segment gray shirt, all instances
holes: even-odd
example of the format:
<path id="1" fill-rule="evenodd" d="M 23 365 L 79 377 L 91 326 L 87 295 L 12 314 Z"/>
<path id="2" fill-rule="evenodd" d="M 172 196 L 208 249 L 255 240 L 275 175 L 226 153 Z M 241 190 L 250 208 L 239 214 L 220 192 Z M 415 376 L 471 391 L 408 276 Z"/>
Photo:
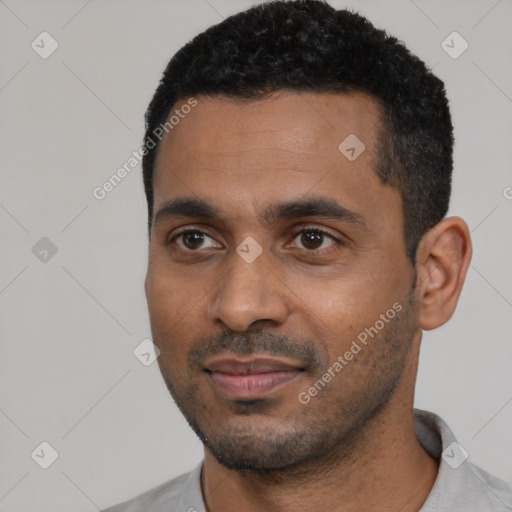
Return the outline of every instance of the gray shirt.
<path id="1" fill-rule="evenodd" d="M 468 455 L 464 448 L 456 442 L 454 435 L 445 422 L 438 416 L 432 413 L 415 409 L 414 414 L 415 433 L 421 445 L 434 459 L 440 459 L 439 470 L 435 483 L 420 512 L 463 512 L 512 511 L 512 489 L 508 484 L 484 471 L 467 460 Z M 191 471 L 156 487 L 131 500 L 108 509 L 103 512 L 205 512 L 200 483 L 202 462 Z"/>

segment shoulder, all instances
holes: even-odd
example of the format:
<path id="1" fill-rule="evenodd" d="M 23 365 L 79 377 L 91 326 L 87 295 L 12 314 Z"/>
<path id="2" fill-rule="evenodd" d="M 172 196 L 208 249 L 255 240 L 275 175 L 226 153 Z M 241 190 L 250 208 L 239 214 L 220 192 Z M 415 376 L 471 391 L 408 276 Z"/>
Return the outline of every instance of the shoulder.
<path id="1" fill-rule="evenodd" d="M 426 512 L 482 511 L 507 512 L 512 512 L 512 489 L 509 484 L 472 463 L 469 459 L 469 454 L 462 445 L 457 442 L 453 433 L 445 422 L 438 416 L 430 412 L 415 409 L 414 414 L 416 435 L 423 448 L 435 459 L 439 461 L 439 468 L 437 477 L 430 494 L 421 511 Z"/>
<path id="2" fill-rule="evenodd" d="M 486 510 L 499 512 L 512 511 L 512 489 L 509 484 L 497 477 L 489 473 L 478 466 L 466 461 L 467 476 L 470 486 L 465 488 L 468 493 L 471 500 Z"/>
<path id="3" fill-rule="evenodd" d="M 153 488 L 129 500 L 106 509 L 102 512 L 146 512 L 150 510 L 153 512 L 167 512 L 171 510 L 177 510 L 182 508 L 182 503 L 184 494 L 187 488 L 194 487 L 199 484 L 199 476 L 202 464 L 199 464 L 194 470 L 183 474 Z"/>
<path id="4" fill-rule="evenodd" d="M 475 511 L 512 512 L 512 489 L 507 483 L 466 460 L 461 466 L 455 469 L 441 462 L 438 478 L 421 512 L 453 512 L 458 511 L 471 512 Z"/>

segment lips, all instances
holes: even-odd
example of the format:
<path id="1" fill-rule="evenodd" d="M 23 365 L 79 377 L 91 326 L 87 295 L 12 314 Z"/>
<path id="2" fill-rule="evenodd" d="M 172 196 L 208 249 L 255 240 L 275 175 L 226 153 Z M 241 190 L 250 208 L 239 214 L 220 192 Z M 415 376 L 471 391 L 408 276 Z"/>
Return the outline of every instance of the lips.
<path id="1" fill-rule="evenodd" d="M 224 358 L 211 361 L 205 365 L 206 369 L 213 372 L 219 372 L 234 375 L 245 375 L 258 374 L 282 371 L 300 370 L 301 366 L 285 362 L 281 360 L 269 358 L 253 358 L 248 360 L 244 360 L 232 358 Z"/>
<path id="2" fill-rule="evenodd" d="M 213 387 L 224 396 L 234 399 L 250 399 L 263 398 L 297 377 L 303 372 L 303 368 L 297 363 L 273 358 L 260 358 L 240 359 L 231 357 L 212 360 L 205 365 L 205 370 Z"/>

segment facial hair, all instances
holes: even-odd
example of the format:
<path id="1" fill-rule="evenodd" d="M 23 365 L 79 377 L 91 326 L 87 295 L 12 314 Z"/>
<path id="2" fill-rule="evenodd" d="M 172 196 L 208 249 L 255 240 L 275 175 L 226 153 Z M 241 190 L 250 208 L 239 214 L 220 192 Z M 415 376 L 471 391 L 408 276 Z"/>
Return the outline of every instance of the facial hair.
<path id="1" fill-rule="evenodd" d="M 191 347 L 188 354 L 187 374 L 189 378 L 184 382 L 160 366 L 165 383 L 186 420 L 205 446 L 222 465 L 231 470 L 255 472 L 261 474 L 303 474 L 311 464 L 327 464 L 330 454 L 339 458 L 352 453 L 364 428 L 389 402 L 402 375 L 415 330 L 413 323 L 415 278 L 401 310 L 375 335 L 335 378 L 306 405 L 300 404 L 295 395 L 289 398 L 296 401 L 297 406 L 281 418 L 272 413 L 273 404 L 264 398 L 250 401 L 231 401 L 230 412 L 233 417 L 246 417 L 254 421 L 232 424 L 228 416 L 216 417 L 214 405 L 209 403 L 200 383 L 204 376 L 204 362 L 207 358 L 227 352 L 237 355 L 264 354 L 292 358 L 300 362 L 311 377 L 306 389 L 322 377 L 333 362 L 321 344 L 314 340 L 278 335 L 264 330 L 240 332 L 224 331 L 210 338 L 198 340 Z M 351 340 L 344 340 L 340 345 L 340 354 L 346 352 Z"/>

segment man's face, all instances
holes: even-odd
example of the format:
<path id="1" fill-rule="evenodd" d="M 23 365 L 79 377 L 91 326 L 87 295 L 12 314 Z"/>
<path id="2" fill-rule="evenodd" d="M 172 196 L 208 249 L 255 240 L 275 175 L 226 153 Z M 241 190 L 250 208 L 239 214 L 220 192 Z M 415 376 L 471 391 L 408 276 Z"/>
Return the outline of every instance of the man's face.
<path id="1" fill-rule="evenodd" d="M 281 93 L 264 100 L 243 103 L 222 98 L 197 97 L 197 104 L 161 142 L 154 175 L 154 222 L 151 236 L 146 292 L 154 341 L 161 352 L 158 360 L 164 380 L 188 422 L 218 461 L 231 468 L 263 470 L 289 467 L 320 456 L 344 444 L 390 400 L 408 362 L 407 354 L 417 328 L 413 296 L 414 270 L 406 256 L 400 195 L 397 190 L 382 184 L 375 173 L 378 120 L 376 105 L 363 95 Z M 205 211 L 175 200 L 204 201 L 210 208 Z M 326 205 L 339 207 L 328 217 Z"/>

